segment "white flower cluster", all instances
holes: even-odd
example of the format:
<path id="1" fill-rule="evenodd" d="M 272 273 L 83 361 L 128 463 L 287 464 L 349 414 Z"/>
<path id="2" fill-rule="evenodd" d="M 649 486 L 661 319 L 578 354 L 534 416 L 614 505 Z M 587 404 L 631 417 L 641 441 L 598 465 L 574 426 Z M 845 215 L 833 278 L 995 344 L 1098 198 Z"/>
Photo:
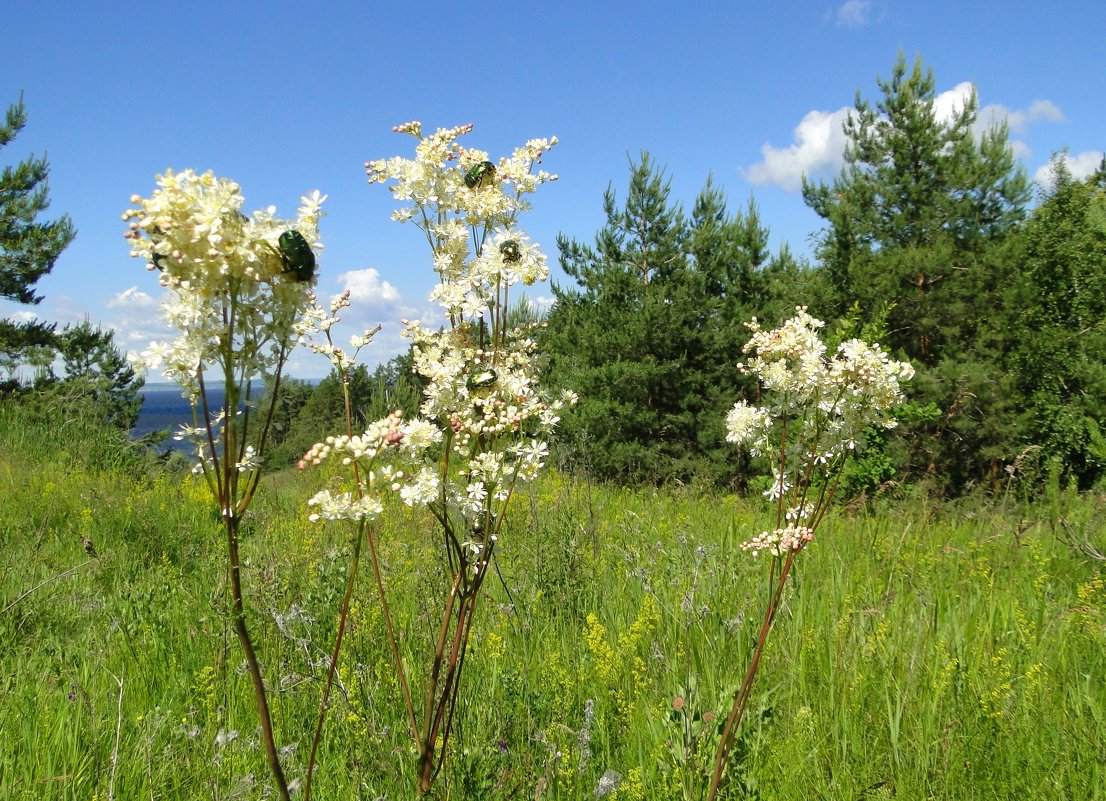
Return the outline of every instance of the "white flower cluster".
<path id="1" fill-rule="evenodd" d="M 355 522 L 374 519 L 383 511 L 383 507 L 379 500 L 371 496 L 364 496 L 355 500 L 350 493 L 335 495 L 328 490 L 321 490 L 307 502 L 309 507 L 317 507 L 319 511 L 309 515 L 308 519 L 313 522 L 323 519 L 332 521 L 337 520 L 347 520 Z"/>
<path id="2" fill-rule="evenodd" d="M 197 375 L 199 368 L 216 364 L 235 375 L 255 375 L 270 372 L 295 340 L 294 324 L 309 302 L 310 287 L 314 282 L 314 252 L 319 249 L 318 224 L 324 197 L 316 191 L 304 197 L 295 222 L 276 219 L 274 206 L 247 217 L 240 211 L 243 201 L 238 184 L 210 173 L 168 171 L 157 177 L 158 187 L 150 197 L 132 196 L 134 207 L 123 214 L 132 256 L 144 259 L 151 271 L 155 270 L 171 295 L 162 308 L 170 325 L 182 332 L 179 338 L 167 343 L 154 343 L 134 361 L 140 369 L 160 368 L 194 395 L 198 394 Z"/>
<path id="3" fill-rule="evenodd" d="M 548 277 L 546 257 L 515 225 L 519 213 L 531 208 L 528 198 L 541 183 L 556 180 L 557 176 L 535 168 L 544 152 L 557 144 L 557 138 L 531 140 L 508 157 L 493 163 L 486 152 L 462 147 L 457 139 L 472 130 L 470 125 L 440 130 L 423 138 L 419 123 L 409 123 L 396 129 L 420 137 L 415 159 L 396 158 L 369 162 L 365 165 L 370 182 L 394 182 L 390 188 L 395 199 L 412 203 L 394 212 L 393 219 L 414 224 L 426 233 L 440 280 L 431 298 L 445 308 L 452 320 L 477 318 L 499 303 L 506 304 L 505 288 L 517 283 L 529 285 Z M 472 242 L 473 230 L 479 230 L 478 241 Z"/>
<path id="4" fill-rule="evenodd" d="M 509 288 L 543 280 L 549 275 L 545 255 L 515 226 L 519 213 L 529 208 L 528 194 L 556 176 L 535 168 L 544 152 L 556 144 L 556 138 L 535 140 L 493 163 L 485 152 L 463 147 L 457 140 L 471 130 L 471 125 L 439 130 L 424 137 L 421 124 L 410 122 L 394 129 L 417 137 L 415 159 L 397 158 L 366 163 L 370 182 L 391 183 L 392 196 L 406 203 L 392 218 L 416 225 L 428 237 L 439 282 L 431 298 L 443 307 L 449 325 L 443 329 L 406 321 L 404 335 L 413 342 L 414 371 L 428 381 L 419 419 L 405 423 L 397 413 L 373 424 L 357 437 L 331 437 L 308 452 L 300 466 L 316 464 L 333 455 L 359 467 L 362 494 L 371 494 L 385 484 L 410 505 L 430 505 L 442 521 L 458 515 L 471 535 L 463 541 L 474 562 L 494 533 L 482 527 L 498 519 L 517 482 L 535 479 L 549 454 L 545 438 L 552 432 L 565 405 L 576 401 L 571 392 L 549 399 L 537 388 L 533 364 L 532 325 L 508 325 Z"/>
<path id="5" fill-rule="evenodd" d="M 899 383 L 910 379 L 915 371 L 909 363 L 892 360 L 877 346 L 855 339 L 842 343 L 831 358 L 817 332 L 825 324 L 809 315 L 804 307 L 798 307 L 795 316 L 773 331 L 763 330 L 755 319 L 747 325 L 754 334 L 742 351 L 755 353 L 741 369 L 756 376 L 771 399 L 771 404 L 759 408 L 741 400 L 726 416 L 727 441 L 748 446 L 756 456 L 777 447 L 775 423 L 787 420 L 790 426 L 785 443 L 789 454 L 810 457 L 817 463 L 829 463 L 859 446 L 864 431 L 876 423 L 889 428 L 895 425 L 888 411 L 905 400 Z"/>
<path id="6" fill-rule="evenodd" d="M 754 553 L 767 552 L 778 558 L 801 549 L 813 539 L 814 530 L 833 494 L 828 485 L 847 457 L 859 446 L 866 430 L 874 425 L 895 426 L 888 411 L 905 400 L 899 383 L 910 379 L 915 372 L 909 363 L 890 360 L 880 347 L 855 339 L 842 343 L 831 358 L 817 331 L 825 324 L 809 315 L 804 307 L 798 307 L 794 316 L 777 329 L 765 332 L 755 319 L 747 325 L 754 334 L 742 351 L 753 354 L 741 370 L 757 377 L 769 400 L 765 406 L 755 406 L 741 400 L 726 415 L 727 441 L 747 446 L 754 455 L 773 454 L 773 477 L 764 495 L 778 504 L 781 527 L 772 532 L 763 532 L 741 547 Z"/>

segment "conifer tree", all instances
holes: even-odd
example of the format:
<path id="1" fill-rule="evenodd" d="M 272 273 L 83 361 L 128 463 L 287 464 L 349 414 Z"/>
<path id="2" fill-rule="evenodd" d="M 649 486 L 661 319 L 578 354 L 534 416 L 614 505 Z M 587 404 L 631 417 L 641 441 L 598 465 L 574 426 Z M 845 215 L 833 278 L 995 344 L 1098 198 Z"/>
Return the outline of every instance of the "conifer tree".
<path id="1" fill-rule="evenodd" d="M 37 219 L 49 206 L 47 178 L 49 169 L 45 158 L 30 157 L 12 166 L 5 166 L 0 173 L 0 297 L 24 304 L 38 304 L 42 298 L 34 292 L 36 282 L 51 270 L 60 254 L 76 235 L 71 222 L 65 215 L 52 222 L 42 222 Z M 56 327 L 52 324 L 35 321 L 24 323 L 0 322 L 0 365 L 8 374 L 8 380 L 0 382 L 0 390 L 10 390 L 19 384 L 13 377 L 18 366 L 29 364 L 47 372 L 57 345 Z M 26 114 L 22 98 L 8 108 L 5 121 L 0 127 L 0 150 L 12 142 L 26 124 Z"/>
<path id="2" fill-rule="evenodd" d="M 578 284 L 578 289 L 553 288 L 557 301 L 548 318 L 544 347 L 548 356 L 550 381 L 578 392 L 581 402 L 565 420 L 561 438 L 570 443 L 576 459 L 604 479 L 659 481 L 683 469 L 690 421 L 679 404 L 687 373 L 683 361 L 698 331 L 684 248 L 686 227 L 681 208 L 669 203 L 670 181 L 645 153 L 632 167 L 625 206 L 619 207 L 613 186 L 605 192 L 603 206 L 608 221 L 591 246 L 559 236 L 562 269 Z"/>
<path id="3" fill-rule="evenodd" d="M 0 296 L 23 304 L 37 304 L 42 298 L 34 293 L 34 286 L 41 277 L 51 271 L 58 257 L 76 235 L 71 222 L 67 215 L 51 222 L 42 222 L 37 219 L 49 206 L 47 177 L 49 169 L 46 159 L 32 156 L 14 165 L 5 167 L 0 174 Z M 8 108 L 5 124 L 0 125 L 0 149 L 9 144 L 26 125 L 26 114 L 22 98 Z"/>
<path id="4" fill-rule="evenodd" d="M 143 400 L 139 393 L 146 380 L 137 375 L 125 357 L 115 345 L 113 332 L 93 325 L 87 320 L 75 326 L 67 327 L 58 337 L 59 350 L 64 362 L 65 382 L 74 394 L 83 395 L 105 422 L 129 431 L 136 424 Z"/>
<path id="5" fill-rule="evenodd" d="M 839 313 L 858 302 L 869 319 L 879 315 L 881 307 L 887 307 L 890 342 L 917 365 L 936 365 L 942 357 L 958 352 L 970 339 L 981 316 L 977 302 L 982 289 L 994 296 L 994 271 L 984 256 L 988 246 L 1004 238 L 1024 217 L 1029 195 L 1028 179 L 1015 162 L 1005 125 L 992 126 L 978 142 L 974 133 L 978 106 L 974 93 L 945 120 L 937 115 L 934 75 L 917 59 L 909 72 L 901 53 L 888 80 L 877 81 L 883 97 L 875 104 L 858 96 L 854 109 L 844 126 L 848 141 L 843 172 L 829 185 L 804 180 L 803 199 L 827 223 L 818 242 L 818 254 L 838 295 Z"/>
<path id="6" fill-rule="evenodd" d="M 841 315 L 856 307 L 864 321 L 886 320 L 886 344 L 920 370 L 903 430 L 912 467 L 930 475 L 939 488 L 956 490 L 999 473 L 1000 458 L 1012 449 L 1001 348 L 1001 289 L 1011 269 L 1004 246 L 1025 216 L 1030 183 L 1014 158 L 1006 127 L 999 123 L 977 138 L 977 102 L 974 92 L 945 118 L 938 116 L 934 76 L 918 59 L 909 71 L 901 53 L 888 80 L 877 81 L 882 96 L 875 104 L 859 96 L 844 129 L 848 140 L 843 171 L 830 185 L 804 181 L 803 199 L 825 222 L 816 251 L 835 294 L 835 308 L 822 313 Z"/>
<path id="7" fill-rule="evenodd" d="M 670 181 L 646 154 L 632 166 L 625 203 L 620 205 L 612 187 L 607 190 L 603 205 L 608 221 L 591 246 L 560 237 L 561 265 L 577 286 L 553 288 L 557 301 L 547 319 L 544 348 L 548 356 L 547 381 L 577 391 L 581 401 L 565 419 L 561 435 L 569 444 L 572 461 L 601 478 L 630 482 L 702 479 L 731 484 L 741 480 L 724 439 L 723 416 L 737 398 L 744 381 L 736 365 L 749 334 L 742 323 L 754 315 L 762 292 L 761 272 L 768 258 L 767 232 L 752 201 L 744 212 L 729 214 L 722 192 L 709 179 L 694 203 L 690 220 L 670 197 Z"/>

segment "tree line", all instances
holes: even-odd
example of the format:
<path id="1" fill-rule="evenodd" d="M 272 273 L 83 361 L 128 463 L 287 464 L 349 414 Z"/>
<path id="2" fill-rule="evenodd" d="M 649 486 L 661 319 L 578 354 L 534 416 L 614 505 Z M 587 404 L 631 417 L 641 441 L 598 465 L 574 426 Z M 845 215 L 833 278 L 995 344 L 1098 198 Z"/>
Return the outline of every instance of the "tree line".
<path id="1" fill-rule="evenodd" d="M 995 486 L 1014 473 L 1038 482 L 1047 474 L 1086 489 L 1103 480 L 1106 458 L 1106 163 L 1085 180 L 1071 176 L 1060 157 L 1053 161 L 1053 182 L 1038 198 L 1011 148 L 1007 128 L 1001 122 L 978 134 L 978 104 L 973 94 L 948 117 L 937 116 L 933 71 L 900 55 L 874 101 L 858 97 L 845 126 L 844 168 L 830 183 L 803 179 L 802 198 L 821 220 L 812 260 L 796 258 L 786 245 L 771 253 L 768 230 L 753 200 L 734 211 L 710 176 L 687 210 L 672 194 L 670 176 L 646 152 L 630 162 L 625 196 L 608 187 L 602 201 L 606 222 L 590 243 L 559 235 L 560 264 L 569 281 L 552 287 L 557 300 L 540 327 L 544 382 L 576 391 L 581 401 L 564 419 L 558 453 L 563 465 L 602 480 L 639 484 L 696 481 L 742 489 L 768 469 L 725 445 L 724 414 L 740 397 L 754 398 L 758 388 L 738 369 L 752 317 L 774 326 L 801 304 L 827 323 L 832 337 L 877 339 L 894 358 L 911 360 L 918 372 L 895 431 L 877 434 L 845 478 L 845 493 L 877 490 L 894 475 L 946 495 Z M 86 323 L 58 331 L 54 324 L 0 321 L 0 368 L 8 372 L 2 391 L 18 393 L 17 366 L 33 365 L 38 385 L 60 385 L 101 405 L 106 421 L 129 428 L 138 414 L 140 385 L 107 332 Z M 0 297 L 37 304 L 34 286 L 76 234 L 67 216 L 46 224 L 36 219 L 48 206 L 46 160 L 30 157 L 0 174 Z M 343 417 L 341 385 L 333 374 L 317 385 L 285 380 L 273 424 L 274 464 L 290 464 Z M 397 407 L 413 413 L 421 392 L 406 353 L 370 372 L 360 367 L 350 378 L 356 420 L 374 419 Z M 26 122 L 21 100 L 0 129 L 0 148 L 8 144 Z M 59 360 L 66 366 L 60 379 L 52 369 Z"/>
<path id="2" fill-rule="evenodd" d="M 840 338 L 861 335 L 880 340 L 893 357 L 909 359 L 919 371 L 895 434 L 880 436 L 846 478 L 846 491 L 874 490 L 896 473 L 946 495 L 994 485 L 1015 470 L 1051 471 L 1085 489 L 1102 479 L 1106 454 L 1106 167 L 1078 181 L 1054 158 L 1053 182 L 1033 208 L 1031 184 L 1014 158 L 1004 123 L 976 135 L 978 107 L 974 94 L 947 119 L 936 115 L 934 75 L 918 59 L 910 68 L 901 54 L 875 102 L 859 97 L 844 127 L 848 142 L 842 172 L 830 183 L 803 180 L 803 200 L 822 220 L 812 264 L 767 249 L 768 233 L 753 202 L 733 213 L 709 177 L 687 214 L 671 194 L 669 177 L 646 153 L 632 163 L 624 200 L 609 188 L 602 202 L 607 221 L 590 244 L 560 237 L 561 266 L 572 282 L 556 287 L 543 344 L 548 355 L 546 380 L 578 391 L 581 404 L 562 429 L 565 461 L 602 479 L 631 483 L 697 480 L 740 486 L 768 467 L 735 457 L 721 436 L 722 417 L 737 398 L 757 392 L 737 367 L 748 335 L 742 324 L 753 317 L 775 324 L 804 304 Z"/>

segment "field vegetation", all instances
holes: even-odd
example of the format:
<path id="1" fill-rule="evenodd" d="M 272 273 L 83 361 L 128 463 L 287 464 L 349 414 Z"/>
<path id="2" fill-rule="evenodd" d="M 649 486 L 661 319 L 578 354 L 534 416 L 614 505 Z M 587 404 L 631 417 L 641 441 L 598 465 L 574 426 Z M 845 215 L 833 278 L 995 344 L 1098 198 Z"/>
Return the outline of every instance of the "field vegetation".
<path id="1" fill-rule="evenodd" d="M 1106 498 L 1060 491 L 1027 505 L 1012 482 L 1006 493 L 939 506 L 919 497 L 845 505 L 824 523 L 790 583 L 721 798 L 1086 799 L 1106 797 L 1106 570 L 1086 552 L 1102 545 Z M 46 401 L 0 406 L 0 731 L 0 797 L 15 799 L 264 798 L 269 782 L 250 686 L 231 628 L 221 530 L 202 483 L 129 447 L 124 437 L 66 403 Z M 511 511 L 469 659 L 452 753 L 436 791 L 442 798 L 646 799 L 697 798 L 726 712 L 755 637 L 768 588 L 767 562 L 741 553 L 736 546 L 775 519 L 768 503 L 689 488 L 621 490 L 552 472 L 530 488 Z M 337 529 L 311 527 L 304 518 L 312 481 L 291 471 L 267 479 L 241 543 L 249 603 L 290 781 L 302 775 L 351 542 Z M 411 795 L 417 764 L 367 575 L 361 576 L 314 782 L 319 798 L 405 798 Z M 382 516 L 379 537 L 405 660 L 423 666 L 435 633 L 425 613 L 447 579 L 427 556 L 434 546 L 432 520 L 399 504 Z"/>

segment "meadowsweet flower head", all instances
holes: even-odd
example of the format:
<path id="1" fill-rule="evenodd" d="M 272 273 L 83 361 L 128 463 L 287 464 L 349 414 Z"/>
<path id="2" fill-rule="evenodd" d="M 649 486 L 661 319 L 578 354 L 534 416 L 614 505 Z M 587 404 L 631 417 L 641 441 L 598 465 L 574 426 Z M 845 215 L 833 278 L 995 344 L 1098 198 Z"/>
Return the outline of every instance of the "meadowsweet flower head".
<path id="1" fill-rule="evenodd" d="M 502 514 L 516 484 L 536 478 L 548 455 L 548 440 L 563 408 L 577 400 L 571 392 L 551 399 L 538 387 L 533 358 L 536 345 L 529 325 L 508 325 L 511 289 L 548 278 L 548 263 L 540 248 L 518 226 L 518 217 L 530 207 L 529 195 L 557 177 L 539 168 L 543 155 L 556 145 L 556 138 L 532 140 L 499 159 L 463 143 L 473 126 L 463 125 L 426 132 L 419 122 L 407 122 L 394 129 L 417 139 L 413 158 L 397 157 L 366 162 L 369 182 L 386 184 L 400 205 L 392 219 L 419 227 L 431 245 L 431 263 L 439 279 L 430 296 L 442 309 L 442 321 L 404 321 L 403 336 L 411 342 L 413 367 L 425 386 L 418 417 L 404 420 L 398 414 L 369 424 L 361 435 L 330 437 L 309 449 L 299 465 L 317 465 L 332 457 L 359 466 L 364 492 L 396 492 L 405 504 L 431 506 L 441 524 L 466 532 L 457 541 L 485 547 L 493 541 L 495 522 Z M 333 344 L 328 332 L 339 311 L 315 308 L 308 312 L 311 328 L 326 334 L 326 343 L 311 346 L 328 356 L 340 372 L 352 365 L 352 357 Z M 334 496 L 320 496 L 315 518 L 331 519 L 322 509 Z M 454 556 L 470 563 L 478 551 L 471 548 Z M 350 341 L 355 350 L 367 342 L 367 335 Z"/>
<path id="2" fill-rule="evenodd" d="M 804 526 L 789 525 L 771 532 L 765 531 L 739 547 L 754 554 L 765 552 L 776 557 L 782 557 L 791 552 L 800 550 L 813 540 L 814 534 L 813 530 Z"/>
<path id="3" fill-rule="evenodd" d="M 790 425 L 785 445 L 791 455 L 799 459 L 808 456 L 817 464 L 828 464 L 854 450 L 863 440 L 865 431 L 873 425 L 895 426 L 889 410 L 905 400 L 900 385 L 915 374 L 910 364 L 892 360 L 877 346 L 855 339 L 842 343 L 830 357 L 818 333 L 825 323 L 812 317 L 804 307 L 798 307 L 795 316 L 776 329 L 765 331 L 755 319 L 747 325 L 754 334 L 743 350 L 753 355 L 740 367 L 758 378 L 769 401 L 762 408 L 741 401 L 726 415 L 727 440 L 750 448 L 755 455 L 769 452 L 779 443 L 777 425 L 786 420 Z"/>
<path id="4" fill-rule="evenodd" d="M 163 309 L 168 323 L 182 333 L 169 343 L 152 343 L 135 362 L 142 368 L 160 368 L 170 377 L 195 392 L 198 369 L 202 366 L 231 364 L 248 375 L 270 372 L 284 356 L 296 337 L 295 328 L 310 299 L 310 290 L 315 278 L 315 252 L 322 247 L 317 232 L 324 196 L 315 191 L 303 197 L 296 221 L 278 219 L 272 206 L 248 216 L 242 213 L 243 198 L 238 184 L 209 172 L 198 174 L 190 169 L 178 173 L 171 171 L 157 177 L 157 188 L 150 197 L 132 196 L 134 207 L 123 214 L 132 256 L 143 259 L 170 293 Z"/>
<path id="5" fill-rule="evenodd" d="M 873 426 L 893 427 L 892 408 L 904 401 L 901 383 L 913 377 L 913 369 L 908 363 L 891 360 L 878 346 L 854 339 L 841 343 L 831 354 L 818 333 L 824 324 L 799 306 L 794 316 L 777 329 L 764 330 L 756 319 L 747 324 L 753 335 L 743 351 L 750 356 L 740 369 L 756 377 L 764 393 L 763 405 L 756 406 L 741 400 L 726 415 L 727 441 L 747 447 L 753 455 L 768 455 L 773 462 L 772 475 L 763 494 L 778 505 L 779 529 L 758 536 L 742 547 L 755 552 L 766 551 L 777 557 L 801 549 L 813 536 L 813 529 L 832 496 L 831 480 L 838 474 L 845 460 L 863 444 L 866 433 Z"/>

